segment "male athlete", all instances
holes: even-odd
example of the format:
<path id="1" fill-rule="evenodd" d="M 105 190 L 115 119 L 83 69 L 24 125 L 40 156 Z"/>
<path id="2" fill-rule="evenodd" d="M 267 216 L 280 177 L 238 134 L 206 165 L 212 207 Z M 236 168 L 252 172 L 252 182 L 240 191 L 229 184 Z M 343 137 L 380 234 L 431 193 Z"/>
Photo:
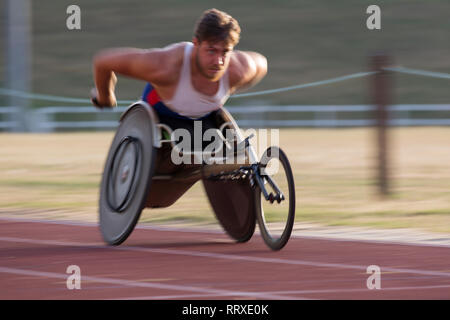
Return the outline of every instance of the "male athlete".
<path id="1" fill-rule="evenodd" d="M 126 48 L 107 49 L 97 54 L 94 58 L 94 74 L 96 87 L 92 92 L 92 103 L 99 108 L 116 106 L 116 99 L 114 91 L 117 80 L 115 74 L 119 74 L 146 81 L 147 85 L 142 98 L 150 104 L 157 112 L 161 122 L 165 122 L 173 126 L 184 126 L 195 120 L 207 121 L 211 114 L 222 107 L 230 95 L 240 89 L 251 87 L 260 81 L 267 74 L 267 59 L 257 52 L 238 51 L 233 49 L 239 41 L 241 29 L 237 21 L 226 13 L 215 9 L 211 9 L 204 12 L 197 23 L 192 41 L 176 43 L 163 48 L 146 50 L 142 49 Z"/>

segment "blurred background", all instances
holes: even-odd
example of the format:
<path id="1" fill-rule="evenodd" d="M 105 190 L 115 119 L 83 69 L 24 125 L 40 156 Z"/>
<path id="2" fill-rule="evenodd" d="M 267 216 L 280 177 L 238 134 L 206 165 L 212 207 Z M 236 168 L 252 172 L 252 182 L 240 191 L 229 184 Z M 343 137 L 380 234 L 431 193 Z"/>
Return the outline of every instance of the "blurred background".
<path id="1" fill-rule="evenodd" d="M 175 42 L 191 40 L 195 23 L 203 11 L 213 7 L 227 12 L 238 20 L 242 29 L 241 41 L 235 49 L 261 52 L 269 59 L 269 74 L 250 92 L 310 83 L 371 70 L 370 57 L 379 52 L 389 55 L 391 65 L 450 74 L 450 2 L 417 0 L 375 1 L 381 9 L 381 30 L 368 30 L 366 9 L 373 1 L 357 0 L 281 1 L 213 1 L 191 0 L 138 1 L 100 0 L 19 1 L 3 0 L 0 5 L 1 32 L 0 81 L 0 131 L 0 210 L 2 214 L 97 220 L 97 193 L 104 162 L 120 112 L 99 112 L 89 105 L 88 94 L 93 85 L 92 56 L 105 47 L 162 47 Z M 286 149 L 295 173 L 298 197 L 297 223 L 386 228 L 415 228 L 438 232 L 450 232 L 450 79 L 400 73 L 393 73 L 390 79 L 390 105 L 402 105 L 391 117 L 405 120 L 393 122 L 388 135 L 389 196 L 381 196 L 377 190 L 377 150 L 372 77 L 364 77 L 323 85 L 265 95 L 230 99 L 227 105 L 242 127 L 266 127 L 281 128 L 281 148 Z M 214 224 L 215 220 L 201 186 L 197 185 L 172 208 L 145 211 L 141 220 L 165 223 Z M 23 45 L 19 39 L 11 38 L 11 3 L 22 12 L 29 24 L 28 41 Z M 119 100 L 137 100 L 146 84 L 119 76 L 116 95 Z M 68 30 L 66 8 L 74 3 L 81 8 L 81 30 Z M 252 112 L 249 107 L 299 106 L 291 112 Z M 49 107 L 78 108 L 89 107 L 88 114 L 66 113 Z M 11 60 L 15 58 L 26 62 L 18 63 L 26 70 L 11 69 Z M 25 34 L 23 24 L 16 27 L 14 34 Z M 24 122 L 22 127 L 7 124 L 15 121 Z M 360 106 L 345 113 L 338 110 Z M 238 107 L 246 107 L 245 112 L 239 113 Z M 31 96 L 26 94 L 39 94 L 47 96 Z"/>

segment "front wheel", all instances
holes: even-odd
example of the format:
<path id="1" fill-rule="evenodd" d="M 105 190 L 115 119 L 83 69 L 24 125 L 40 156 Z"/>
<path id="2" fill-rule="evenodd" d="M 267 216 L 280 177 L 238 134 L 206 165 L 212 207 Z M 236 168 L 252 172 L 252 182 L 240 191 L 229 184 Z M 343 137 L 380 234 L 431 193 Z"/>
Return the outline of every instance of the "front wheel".
<path id="1" fill-rule="evenodd" d="M 289 239 L 293 228 L 295 216 L 295 188 L 292 170 L 286 155 L 281 149 L 275 146 L 271 146 L 264 152 L 259 165 L 259 171 L 255 176 L 256 182 L 255 202 L 257 219 L 261 235 L 268 246 L 273 250 L 280 250 L 285 246 Z"/>

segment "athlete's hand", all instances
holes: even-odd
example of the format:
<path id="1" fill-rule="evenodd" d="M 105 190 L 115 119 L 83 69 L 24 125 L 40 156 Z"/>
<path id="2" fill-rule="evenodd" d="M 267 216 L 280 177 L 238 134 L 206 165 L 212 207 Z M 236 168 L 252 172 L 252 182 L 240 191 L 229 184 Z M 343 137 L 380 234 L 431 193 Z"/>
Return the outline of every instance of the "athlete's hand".
<path id="1" fill-rule="evenodd" d="M 98 92 L 96 88 L 92 88 L 90 93 L 91 101 L 95 107 L 102 109 L 105 108 L 112 108 L 117 106 L 117 102 L 114 93 L 112 93 L 107 97 L 100 98 L 98 94 Z"/>

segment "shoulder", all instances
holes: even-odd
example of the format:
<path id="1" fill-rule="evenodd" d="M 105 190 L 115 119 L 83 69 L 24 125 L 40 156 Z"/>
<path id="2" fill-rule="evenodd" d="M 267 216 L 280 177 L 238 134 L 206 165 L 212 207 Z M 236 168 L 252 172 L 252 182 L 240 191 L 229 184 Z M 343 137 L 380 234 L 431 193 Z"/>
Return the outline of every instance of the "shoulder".
<path id="1" fill-rule="evenodd" d="M 234 51 L 230 59 L 230 75 L 237 76 L 241 76 L 256 69 L 256 66 L 253 60 L 250 55 L 246 52 L 242 51 Z"/>
<path id="2" fill-rule="evenodd" d="M 189 43 L 185 42 L 181 42 L 179 43 L 175 43 L 168 46 L 162 48 L 150 49 L 146 50 L 146 56 L 145 60 L 150 64 L 157 70 L 154 75 L 154 83 L 167 84 L 176 80 L 177 79 L 182 66 L 185 47 Z"/>
<path id="3" fill-rule="evenodd" d="M 258 74 L 267 72 L 267 61 L 265 57 L 259 53 L 247 51 L 239 51 L 235 50 L 230 59 L 229 71 L 230 83 L 230 87 L 237 89 L 242 86 L 244 86 L 253 80 Z"/>
<path id="4" fill-rule="evenodd" d="M 167 46 L 162 48 L 154 49 L 150 49 L 149 52 L 153 53 L 160 56 L 168 62 L 181 61 L 182 61 L 184 53 L 185 47 L 190 43 L 188 42 L 179 42 Z"/>

